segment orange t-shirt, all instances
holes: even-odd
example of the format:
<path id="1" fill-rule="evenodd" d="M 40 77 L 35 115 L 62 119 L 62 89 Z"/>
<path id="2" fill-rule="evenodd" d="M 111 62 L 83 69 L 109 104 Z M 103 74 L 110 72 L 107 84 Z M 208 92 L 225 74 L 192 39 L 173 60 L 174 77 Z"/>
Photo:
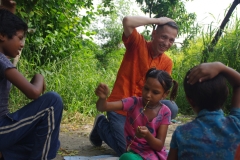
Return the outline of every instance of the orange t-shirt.
<path id="1" fill-rule="evenodd" d="M 126 48 L 126 51 L 119 70 L 117 76 L 114 86 L 110 95 L 107 101 L 117 101 L 128 97 L 135 96 L 142 97 L 142 87 L 144 86 L 145 76 L 146 72 L 151 68 L 155 68 L 159 69 L 164 70 L 170 74 L 171 74 L 173 63 L 171 59 L 165 54 L 163 54 L 155 58 L 151 58 L 152 47 L 152 43 L 146 41 L 142 35 L 138 33 L 136 29 L 134 29 L 131 35 L 127 39 L 123 33 L 122 39 Z M 126 116 L 126 111 L 115 111 L 118 113 Z"/>

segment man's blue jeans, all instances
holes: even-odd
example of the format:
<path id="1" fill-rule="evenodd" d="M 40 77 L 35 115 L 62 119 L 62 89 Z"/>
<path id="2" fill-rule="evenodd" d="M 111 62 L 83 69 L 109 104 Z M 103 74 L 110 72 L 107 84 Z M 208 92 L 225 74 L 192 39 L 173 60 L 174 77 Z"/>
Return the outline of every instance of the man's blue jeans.
<path id="1" fill-rule="evenodd" d="M 161 100 L 160 102 L 166 105 L 167 107 L 168 105 L 168 107 L 171 111 L 171 119 L 175 119 L 177 115 L 178 111 L 178 107 L 174 101 L 166 100 Z"/>
<path id="2" fill-rule="evenodd" d="M 107 118 L 105 117 L 100 119 L 96 127 L 97 127 L 97 131 L 102 140 L 111 148 L 116 152 L 118 156 L 120 156 L 124 153 L 126 152 L 126 143 L 124 135 L 124 128 L 126 117 L 115 112 L 107 112 Z M 178 111 L 178 107 L 175 102 L 167 100 L 162 100 L 161 103 L 166 104 L 164 105 L 168 106 L 172 113 L 172 117 L 170 118 L 174 119 L 176 116 Z"/>

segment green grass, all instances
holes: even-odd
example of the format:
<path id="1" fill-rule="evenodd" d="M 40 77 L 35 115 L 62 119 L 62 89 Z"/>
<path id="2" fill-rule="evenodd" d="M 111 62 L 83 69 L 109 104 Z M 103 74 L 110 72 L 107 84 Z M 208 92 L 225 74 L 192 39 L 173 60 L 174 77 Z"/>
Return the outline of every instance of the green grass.
<path id="1" fill-rule="evenodd" d="M 32 76 L 36 73 L 41 73 L 45 78 L 46 83 L 47 87 L 47 91 L 54 91 L 60 94 L 63 100 L 64 104 L 64 109 L 69 116 L 65 116 L 71 119 L 72 115 L 77 112 L 83 115 L 88 116 L 95 116 L 97 112 L 95 104 L 97 99 L 94 92 L 97 85 L 101 82 L 108 84 L 111 88 L 115 80 L 116 74 L 120 63 L 119 59 L 122 59 L 123 50 L 117 53 L 118 57 L 110 54 L 108 59 L 109 59 L 111 66 L 108 66 L 108 68 L 98 67 L 100 65 L 93 55 L 84 55 L 79 53 L 74 56 L 70 56 L 64 59 L 57 61 L 51 62 L 47 62 L 42 66 L 35 66 L 34 63 L 29 62 L 25 59 L 21 58 L 18 64 L 18 70 L 30 80 Z M 17 88 L 13 86 L 10 96 L 10 110 L 14 111 L 20 108 L 29 102 L 30 102 Z"/>
<path id="2" fill-rule="evenodd" d="M 97 114 L 96 106 L 95 105 L 97 98 L 94 93 L 95 87 L 101 82 L 108 84 L 111 90 L 114 83 L 118 69 L 121 63 L 125 49 L 121 49 L 104 55 L 105 59 L 100 62 L 95 56 L 99 50 L 95 49 L 91 50 L 91 48 L 83 49 L 81 48 L 77 53 L 69 55 L 63 59 L 52 61 L 48 59 L 45 60 L 43 65 L 39 66 L 35 63 L 37 56 L 33 60 L 22 57 L 18 65 L 18 70 L 29 79 L 36 73 L 40 73 L 44 75 L 47 86 L 47 91 L 57 91 L 61 96 L 64 103 L 64 118 L 66 122 L 71 122 L 81 116 L 92 117 Z M 193 114 L 192 110 L 185 97 L 182 83 L 186 73 L 189 69 L 198 64 L 199 64 L 202 58 L 202 52 L 204 48 L 204 44 L 208 44 L 213 34 L 213 33 L 206 35 L 202 35 L 189 42 L 189 47 L 182 50 L 177 49 L 171 50 L 167 53 L 173 60 L 174 66 L 172 76 L 179 84 L 179 90 L 176 102 L 179 107 L 179 112 L 182 118 L 182 121 L 186 121 L 183 115 L 191 115 Z M 220 39 L 218 43 L 210 54 L 207 62 L 220 61 L 237 70 L 240 71 L 240 47 L 239 34 L 240 36 L 239 21 L 237 21 L 235 27 L 228 28 Z M 14 111 L 20 108 L 29 102 L 30 102 L 17 88 L 13 87 L 10 96 L 10 110 Z M 226 104 L 227 108 L 229 108 L 231 93 Z M 78 115 L 77 117 L 73 115 Z"/>

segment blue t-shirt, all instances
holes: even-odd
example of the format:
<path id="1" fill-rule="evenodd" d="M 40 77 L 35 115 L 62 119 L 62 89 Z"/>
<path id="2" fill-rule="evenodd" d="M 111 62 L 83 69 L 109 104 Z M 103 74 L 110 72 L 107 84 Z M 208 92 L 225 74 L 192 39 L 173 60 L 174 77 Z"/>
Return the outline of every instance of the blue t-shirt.
<path id="1" fill-rule="evenodd" d="M 5 70 L 9 68 L 15 68 L 11 62 L 4 54 L 0 53 L 0 117 L 1 117 L 7 113 L 9 112 L 8 107 L 9 92 L 10 92 L 11 83 L 6 79 L 5 74 Z"/>
<path id="2" fill-rule="evenodd" d="M 229 116 L 225 116 L 222 110 L 215 111 L 209 112 L 211 111 L 204 110 L 200 111 L 196 119 L 191 122 L 185 124 L 177 127 L 172 136 L 172 139 L 170 145 L 171 148 L 178 149 L 178 160 L 188 160 L 192 159 L 197 160 L 233 160 L 237 146 L 240 144 L 240 108 L 233 108 L 231 111 Z"/>

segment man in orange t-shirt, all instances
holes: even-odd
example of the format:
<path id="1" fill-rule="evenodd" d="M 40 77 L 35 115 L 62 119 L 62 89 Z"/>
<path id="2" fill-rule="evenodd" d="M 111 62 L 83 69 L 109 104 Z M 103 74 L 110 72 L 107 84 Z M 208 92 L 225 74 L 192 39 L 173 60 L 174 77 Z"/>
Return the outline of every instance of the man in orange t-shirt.
<path id="1" fill-rule="evenodd" d="M 171 19 L 166 17 L 156 18 L 152 18 L 137 16 L 126 16 L 123 20 L 123 27 L 124 31 L 122 39 L 126 48 L 126 52 L 123 59 L 119 70 L 117 76 L 115 83 L 110 96 L 109 95 L 108 101 L 115 101 L 120 100 L 127 97 L 136 96 L 142 97 L 142 88 L 144 84 L 146 71 L 151 68 L 155 68 L 167 71 L 170 75 L 172 71 L 173 62 L 164 52 L 168 50 L 173 44 L 178 33 L 178 28 L 175 22 Z M 119 156 L 126 151 L 126 144 L 124 134 L 124 126 L 126 117 L 126 113 L 123 111 L 119 111 L 115 112 L 107 112 L 107 118 L 102 114 L 96 116 L 93 128 L 90 134 L 89 139 L 93 146 L 101 146 L 103 141 L 114 150 L 117 154 Z M 149 42 L 144 39 L 144 37 L 137 32 L 136 27 L 143 26 L 143 25 L 154 24 L 158 25 L 157 29 L 152 32 L 152 41 Z M 178 109 L 177 105 L 175 103 L 168 100 L 162 100 L 161 102 L 168 106 L 172 112 L 172 119 L 176 116 Z"/>

